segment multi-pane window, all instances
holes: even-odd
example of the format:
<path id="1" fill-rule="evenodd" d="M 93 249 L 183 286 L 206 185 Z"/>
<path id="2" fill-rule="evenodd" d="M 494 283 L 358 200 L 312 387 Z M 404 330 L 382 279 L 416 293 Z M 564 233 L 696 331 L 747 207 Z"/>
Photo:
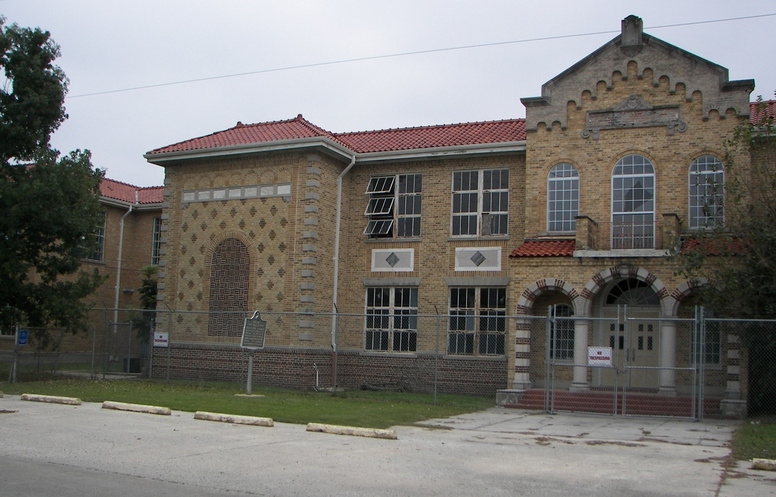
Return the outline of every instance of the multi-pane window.
<path id="1" fill-rule="evenodd" d="M 452 190 L 452 236 L 504 235 L 508 233 L 508 203 L 509 172 L 507 168 L 496 170 L 462 171 L 453 173 Z"/>
<path id="2" fill-rule="evenodd" d="M 365 213 L 369 220 L 364 233 L 371 238 L 408 238 L 420 236 L 421 220 L 421 208 L 422 174 L 408 174 L 402 175 L 371 177 L 366 193 L 370 197 Z"/>
<path id="3" fill-rule="evenodd" d="M 700 339 L 700 333 L 696 330 L 693 334 L 692 340 L 693 360 L 696 365 L 700 362 L 701 357 L 703 357 L 705 365 L 717 366 L 721 364 L 721 341 L 723 321 L 705 320 L 705 331 L 702 342 Z M 703 350 L 703 355 L 700 354 Z"/>
<path id="4" fill-rule="evenodd" d="M 87 258 L 94 261 L 103 261 L 104 259 L 105 238 L 106 230 L 107 213 L 103 213 L 102 224 L 95 234 L 95 244 L 92 252 Z"/>
<path id="5" fill-rule="evenodd" d="M 578 170 L 570 163 L 560 163 L 551 170 L 548 179 L 548 203 L 547 207 L 549 232 L 575 232 L 575 220 L 579 210 L 579 177 Z"/>
<path id="6" fill-rule="evenodd" d="M 574 327 L 573 310 L 570 306 L 563 304 L 551 306 L 550 311 L 551 316 L 550 325 L 550 356 L 555 359 L 560 360 L 573 360 L 574 356 Z"/>
<path id="7" fill-rule="evenodd" d="M 720 226 L 724 223 L 724 165 L 715 157 L 706 155 L 694 160 L 689 169 L 689 222 L 690 228 L 702 228 Z"/>
<path id="8" fill-rule="evenodd" d="M 418 288 L 392 287 L 369 287 L 366 292 L 365 350 L 382 351 L 410 352 L 416 350 L 417 344 L 417 320 Z"/>
<path id="9" fill-rule="evenodd" d="M 152 248 L 151 260 L 151 264 L 158 266 L 160 262 L 161 240 L 161 231 L 162 219 L 159 217 L 155 217 L 153 221 Z"/>
<path id="10" fill-rule="evenodd" d="M 655 177 L 654 166 L 647 158 L 640 155 L 627 155 L 617 162 L 612 175 L 612 224 L 611 233 L 613 249 L 630 249 L 655 248 L 655 228 L 654 224 L 655 210 Z"/>
<path id="11" fill-rule="evenodd" d="M 478 355 L 503 355 L 505 346 L 506 314 L 506 288 L 450 288 L 450 299 L 448 341 L 448 353 L 456 355 L 475 355 L 475 350 Z"/>

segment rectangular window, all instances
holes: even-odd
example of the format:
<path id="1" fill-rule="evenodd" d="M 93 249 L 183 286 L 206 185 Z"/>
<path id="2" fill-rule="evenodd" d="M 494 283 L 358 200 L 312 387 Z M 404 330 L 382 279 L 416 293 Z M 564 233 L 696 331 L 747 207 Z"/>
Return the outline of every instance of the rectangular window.
<path id="1" fill-rule="evenodd" d="M 95 244 L 94 248 L 92 252 L 87 258 L 87 259 L 100 262 L 104 260 L 104 254 L 105 240 L 106 230 L 107 212 L 103 212 L 103 218 L 102 225 L 95 234 Z"/>
<path id="2" fill-rule="evenodd" d="M 152 247 L 151 262 L 152 265 L 158 266 L 160 262 L 161 238 L 161 229 L 162 221 L 160 217 L 155 217 L 153 223 Z"/>
<path id="3" fill-rule="evenodd" d="M 508 234 L 508 202 L 509 172 L 506 168 L 498 170 L 462 171 L 453 173 L 452 188 L 452 224 L 451 231 L 453 236 L 483 236 L 504 235 Z"/>
<path id="4" fill-rule="evenodd" d="M 366 303 L 365 350 L 379 351 L 414 352 L 417 346 L 417 322 L 418 288 L 389 287 L 367 288 Z"/>
<path id="5" fill-rule="evenodd" d="M 450 299 L 448 341 L 448 353 L 452 355 L 475 355 L 475 350 L 477 355 L 503 355 L 505 348 L 506 314 L 506 288 L 450 288 Z"/>
<path id="6" fill-rule="evenodd" d="M 701 357 L 701 347 L 703 347 L 705 360 L 704 364 L 709 365 L 716 366 L 721 364 L 721 338 L 722 334 L 721 330 L 723 323 L 719 321 L 705 320 L 706 327 L 703 345 L 694 332 L 693 337 L 693 348 L 694 354 L 693 361 L 697 364 Z"/>
<path id="7" fill-rule="evenodd" d="M 574 356 L 574 331 L 575 325 L 573 317 L 573 311 L 570 306 L 563 304 L 551 306 L 550 311 L 550 357 L 559 360 L 573 360 Z"/>
<path id="8" fill-rule="evenodd" d="M 369 220 L 364 234 L 371 238 L 415 238 L 420 236 L 422 177 L 421 173 L 401 175 L 371 177 L 366 193 L 369 199 L 365 213 Z"/>

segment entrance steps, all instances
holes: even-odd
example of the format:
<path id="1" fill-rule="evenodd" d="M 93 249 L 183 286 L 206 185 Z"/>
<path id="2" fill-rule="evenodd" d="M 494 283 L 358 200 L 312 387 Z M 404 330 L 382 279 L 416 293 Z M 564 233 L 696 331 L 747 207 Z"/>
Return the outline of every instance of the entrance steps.
<path id="1" fill-rule="evenodd" d="M 621 391 L 617 395 L 615 413 L 615 400 L 613 391 L 600 390 L 585 392 L 571 392 L 567 390 L 555 390 L 550 393 L 550 407 L 556 411 L 653 416 L 684 417 L 693 417 L 692 398 L 687 396 L 665 396 L 659 395 L 655 392 L 641 391 L 628 391 L 624 397 Z M 545 391 L 541 389 L 531 389 L 524 392 L 518 402 L 504 405 L 506 407 L 522 409 L 545 410 Z M 720 417 L 720 398 L 705 398 L 704 403 L 704 417 Z"/>

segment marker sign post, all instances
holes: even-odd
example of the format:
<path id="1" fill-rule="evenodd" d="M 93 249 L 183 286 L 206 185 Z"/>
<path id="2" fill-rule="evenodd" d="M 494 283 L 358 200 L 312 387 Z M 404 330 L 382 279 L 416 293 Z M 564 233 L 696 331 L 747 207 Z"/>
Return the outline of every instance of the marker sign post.
<path id="1" fill-rule="evenodd" d="M 246 394 L 251 396 L 252 388 L 252 383 L 253 361 L 255 350 L 263 349 L 265 344 L 267 322 L 261 319 L 260 311 L 255 311 L 254 315 L 251 318 L 245 319 L 241 343 L 241 347 L 248 350 L 249 356 Z"/>

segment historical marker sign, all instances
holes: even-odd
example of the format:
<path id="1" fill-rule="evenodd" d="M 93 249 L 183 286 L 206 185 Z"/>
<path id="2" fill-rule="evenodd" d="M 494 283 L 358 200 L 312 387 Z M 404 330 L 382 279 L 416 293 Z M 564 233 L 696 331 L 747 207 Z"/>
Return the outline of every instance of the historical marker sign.
<path id="1" fill-rule="evenodd" d="M 261 319 L 260 311 L 255 311 L 254 315 L 251 318 L 245 319 L 241 343 L 241 347 L 249 349 L 264 349 L 267 322 Z"/>
<path id="2" fill-rule="evenodd" d="M 25 329 L 19 329 L 17 332 L 17 345 L 21 346 L 28 345 L 29 330 Z"/>

